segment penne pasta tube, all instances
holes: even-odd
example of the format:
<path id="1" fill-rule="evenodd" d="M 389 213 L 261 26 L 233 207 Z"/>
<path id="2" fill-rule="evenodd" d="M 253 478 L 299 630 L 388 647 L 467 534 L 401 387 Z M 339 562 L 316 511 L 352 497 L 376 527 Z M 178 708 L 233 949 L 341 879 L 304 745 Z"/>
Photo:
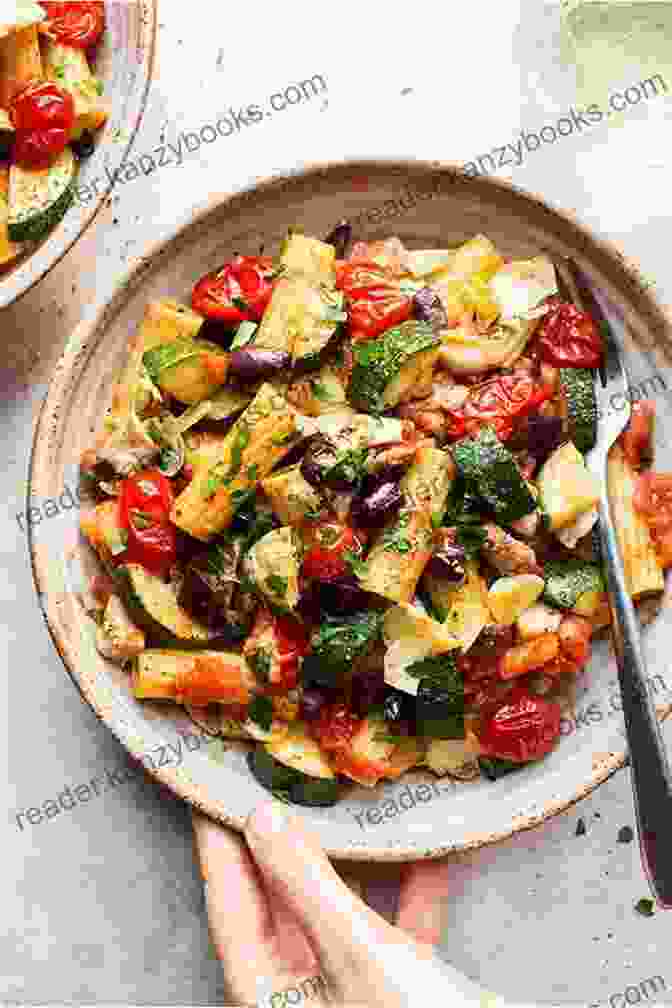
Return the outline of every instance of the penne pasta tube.
<path id="1" fill-rule="evenodd" d="M 634 601 L 654 593 L 662 592 L 664 588 L 663 572 L 658 561 L 656 550 L 646 520 L 634 509 L 633 498 L 636 486 L 636 474 L 628 462 L 620 445 L 616 444 L 610 451 L 607 466 L 608 491 L 614 525 L 624 567 L 627 587 Z"/>

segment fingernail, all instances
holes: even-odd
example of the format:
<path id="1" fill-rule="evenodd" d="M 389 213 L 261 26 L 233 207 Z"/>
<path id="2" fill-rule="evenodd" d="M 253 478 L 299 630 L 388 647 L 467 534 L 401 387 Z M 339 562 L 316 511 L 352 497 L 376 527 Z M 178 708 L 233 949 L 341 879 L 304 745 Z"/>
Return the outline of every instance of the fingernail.
<path id="1" fill-rule="evenodd" d="M 253 841 L 257 839 L 267 839 L 269 835 L 276 834 L 281 831 L 287 826 L 288 820 L 287 810 L 283 804 L 277 801 L 268 801 L 257 807 L 249 816 L 245 826 L 245 833 L 248 838 Z"/>

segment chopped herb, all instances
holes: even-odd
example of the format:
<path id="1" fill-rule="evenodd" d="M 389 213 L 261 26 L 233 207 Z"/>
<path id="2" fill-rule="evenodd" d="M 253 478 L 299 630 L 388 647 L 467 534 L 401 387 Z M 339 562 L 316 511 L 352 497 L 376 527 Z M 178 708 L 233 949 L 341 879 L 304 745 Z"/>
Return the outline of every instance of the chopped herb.
<path id="1" fill-rule="evenodd" d="M 461 523 L 456 526 L 456 541 L 465 551 L 466 558 L 474 557 L 480 550 L 487 539 L 487 534 L 486 529 L 481 525 L 471 521 Z"/>
<path id="2" fill-rule="evenodd" d="M 256 496 L 256 492 L 255 487 L 251 489 L 237 489 L 232 492 L 231 499 L 232 504 L 235 511 L 239 510 L 249 499 Z"/>
<path id="3" fill-rule="evenodd" d="M 653 899 L 645 897 L 638 900 L 634 907 L 636 912 L 643 916 L 652 917 L 655 911 L 655 903 Z"/>
<path id="4" fill-rule="evenodd" d="M 163 471 L 170 471 L 174 470 L 180 460 L 180 456 L 176 450 L 165 445 L 161 450 L 158 463 L 159 468 Z"/>
<path id="5" fill-rule="evenodd" d="M 139 509 L 133 508 L 129 510 L 133 520 L 134 527 L 140 530 L 144 530 L 155 524 L 155 520 L 153 516 Z"/>
<path id="6" fill-rule="evenodd" d="M 345 359 L 344 355 L 343 348 L 339 346 L 335 352 L 333 358 L 334 362 L 337 367 L 343 367 L 345 363 Z"/>
<path id="7" fill-rule="evenodd" d="M 313 395 L 319 400 L 324 401 L 332 398 L 328 390 L 324 384 L 314 379 L 311 384 Z"/>
<path id="8" fill-rule="evenodd" d="M 53 67 L 53 72 L 55 77 L 60 80 L 64 80 L 65 76 L 65 68 L 64 64 L 58 64 Z"/>
<path id="9" fill-rule="evenodd" d="M 239 582 L 240 590 L 245 593 L 250 594 L 255 594 L 257 589 L 254 580 L 244 573 L 240 575 Z"/>
<path id="10" fill-rule="evenodd" d="M 441 527 L 443 523 L 443 512 L 433 512 L 431 516 L 431 521 L 433 529 L 437 529 Z"/>
<path id="11" fill-rule="evenodd" d="M 311 638 L 312 658 L 319 668 L 320 673 L 330 676 L 337 676 L 349 670 L 354 660 L 368 653 L 380 637 L 383 616 L 381 612 L 371 610 L 354 614 L 347 621 L 339 617 L 325 616 L 319 627 L 314 630 Z"/>
<path id="12" fill-rule="evenodd" d="M 258 477 L 259 468 L 257 462 L 247 467 L 247 478 L 251 481 L 257 481 Z"/>
<path id="13" fill-rule="evenodd" d="M 376 733 L 374 736 L 374 741 L 393 743 L 397 744 L 402 743 L 408 740 L 408 736 L 390 734 L 386 733 Z"/>
<path id="14" fill-rule="evenodd" d="M 267 685 L 270 681 L 270 676 L 272 664 L 272 659 L 271 652 L 264 648 L 260 648 L 249 657 L 249 662 L 257 678 L 262 683 Z"/>
<path id="15" fill-rule="evenodd" d="M 243 453 L 249 442 L 250 438 L 250 432 L 246 423 L 240 421 L 238 425 L 235 437 L 232 445 L 231 454 L 230 467 L 227 476 L 231 477 L 236 475 L 240 471 Z"/>
<path id="16" fill-rule="evenodd" d="M 246 301 L 242 298 L 235 296 L 231 299 L 233 305 L 240 311 L 244 312 L 248 311 L 248 305 Z"/>
<path id="17" fill-rule="evenodd" d="M 169 343 L 162 344 L 145 351 L 142 360 L 148 374 L 153 381 L 157 381 L 162 371 L 176 365 L 184 360 L 200 355 L 200 350 L 194 344 L 185 340 L 176 340 Z"/>
<path id="18" fill-rule="evenodd" d="M 282 445 L 287 443 L 292 440 L 295 436 L 295 431 L 292 430 L 286 433 L 277 435 L 272 438 L 272 443 L 275 445 Z"/>
<path id="19" fill-rule="evenodd" d="M 273 593 L 284 598 L 286 596 L 288 587 L 288 579 L 276 573 L 272 573 L 266 579 L 266 584 Z"/>
<path id="20" fill-rule="evenodd" d="M 351 550 L 344 551 L 344 560 L 354 575 L 361 577 L 365 577 L 368 569 L 366 563 L 360 555 Z"/>
<path id="21" fill-rule="evenodd" d="M 404 554 L 412 551 L 412 544 L 406 534 L 410 519 L 411 511 L 401 511 L 396 522 L 396 523 L 385 531 L 382 536 L 380 542 L 384 549 Z"/>
<path id="22" fill-rule="evenodd" d="M 97 95 L 102 96 L 104 92 L 104 86 L 101 80 L 95 77 L 94 82 L 94 87 Z"/>
<path id="23" fill-rule="evenodd" d="M 350 448 L 337 454 L 334 464 L 328 468 L 325 474 L 325 479 L 327 483 L 335 481 L 339 483 L 343 482 L 357 488 L 362 482 L 366 474 L 366 464 L 369 450 L 367 444 L 359 447 Z"/>
<path id="24" fill-rule="evenodd" d="M 430 656 L 412 663 L 405 668 L 406 673 L 412 677 L 426 679 L 450 685 L 462 694 L 463 688 L 461 674 L 457 667 L 456 657 L 458 653 L 457 648 L 440 655 Z"/>
<path id="25" fill-rule="evenodd" d="M 273 717 L 273 706 L 271 698 L 263 695 L 257 695 L 253 699 L 248 708 L 248 717 L 257 724 L 262 730 L 267 732 L 271 729 Z"/>

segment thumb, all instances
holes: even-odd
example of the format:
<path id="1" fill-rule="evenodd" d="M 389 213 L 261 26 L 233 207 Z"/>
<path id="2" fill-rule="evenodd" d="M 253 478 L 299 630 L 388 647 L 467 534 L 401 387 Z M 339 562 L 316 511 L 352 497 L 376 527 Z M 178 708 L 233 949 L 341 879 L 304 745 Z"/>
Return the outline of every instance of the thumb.
<path id="1" fill-rule="evenodd" d="M 269 887 L 285 900 L 303 927 L 319 957 L 327 979 L 341 996 L 354 993 L 348 979 L 357 980 L 356 974 L 370 966 L 370 951 L 372 947 L 395 940 L 394 930 L 349 890 L 332 866 L 314 837 L 306 830 L 300 819 L 279 802 L 271 801 L 259 806 L 248 819 L 245 829 L 246 839 L 259 869 Z"/>

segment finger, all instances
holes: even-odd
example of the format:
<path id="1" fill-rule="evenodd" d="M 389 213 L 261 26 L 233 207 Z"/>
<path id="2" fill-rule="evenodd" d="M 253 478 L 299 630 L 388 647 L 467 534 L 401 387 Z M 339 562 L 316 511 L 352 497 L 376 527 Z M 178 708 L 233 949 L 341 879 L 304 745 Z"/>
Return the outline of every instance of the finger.
<path id="1" fill-rule="evenodd" d="M 239 1002 L 256 1002 L 259 978 L 266 978 L 271 984 L 276 981 L 272 955 L 273 920 L 258 872 L 246 849 L 243 841 L 230 830 L 217 824 L 201 814 L 194 812 L 192 818 L 197 854 L 203 877 L 207 884 L 206 903 L 213 944 L 235 997 Z"/>
<path id="2" fill-rule="evenodd" d="M 432 945 L 439 944 L 442 932 L 446 899 L 452 865 L 450 861 L 422 861 L 409 864 L 403 869 L 399 898 L 397 925 L 417 940 Z"/>
<path id="3" fill-rule="evenodd" d="M 274 931 L 274 957 L 292 976 L 305 976 L 319 972 L 317 956 L 294 912 L 279 891 L 269 887 L 268 892 Z"/>
<path id="4" fill-rule="evenodd" d="M 372 946 L 389 941 L 388 930 L 393 933 L 341 880 L 313 837 L 296 817 L 278 802 L 267 802 L 258 808 L 248 820 L 245 831 L 248 842 L 258 866 L 271 887 L 281 894 L 303 927 L 318 955 L 327 979 L 341 991 L 343 980 L 370 967 L 369 953 Z"/>

